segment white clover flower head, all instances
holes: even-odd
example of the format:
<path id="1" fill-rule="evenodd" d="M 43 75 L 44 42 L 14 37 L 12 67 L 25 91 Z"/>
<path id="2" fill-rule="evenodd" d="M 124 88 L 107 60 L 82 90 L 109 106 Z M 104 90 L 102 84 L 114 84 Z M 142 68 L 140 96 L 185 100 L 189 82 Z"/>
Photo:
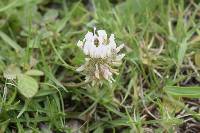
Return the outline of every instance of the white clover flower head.
<path id="1" fill-rule="evenodd" d="M 121 44 L 121 45 L 117 47 L 115 40 L 114 34 L 111 34 L 109 38 L 108 39 L 107 34 L 105 30 L 98 30 L 96 35 L 96 28 L 94 28 L 94 32 L 93 33 L 88 31 L 88 33 L 87 33 L 82 41 L 78 40 L 77 46 L 80 47 L 86 56 L 85 60 L 85 64 L 84 64 L 78 68 L 77 69 L 78 72 L 84 72 L 86 76 L 86 80 L 95 80 L 93 81 L 105 79 L 109 81 L 109 82 L 113 82 L 114 81 L 113 76 L 113 74 L 118 74 L 118 69 L 117 71 L 116 67 L 121 65 L 122 60 L 125 55 L 126 54 L 119 54 L 120 50 L 124 47 L 124 44 Z"/>

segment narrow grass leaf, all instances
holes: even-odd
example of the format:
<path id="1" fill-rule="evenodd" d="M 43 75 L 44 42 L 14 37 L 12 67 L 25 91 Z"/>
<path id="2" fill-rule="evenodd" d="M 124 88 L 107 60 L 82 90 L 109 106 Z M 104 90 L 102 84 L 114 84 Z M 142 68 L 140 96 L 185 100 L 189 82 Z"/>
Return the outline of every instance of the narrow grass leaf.
<path id="1" fill-rule="evenodd" d="M 80 3 L 81 2 L 77 2 L 77 3 L 69 13 L 61 20 L 56 23 L 56 31 L 57 33 L 61 31 L 64 27 L 66 23 L 70 20 L 71 17 L 74 12 L 74 10 L 75 12 L 77 8 Z"/>
<path id="2" fill-rule="evenodd" d="M 195 54 L 195 63 L 200 69 L 200 53 L 196 53 L 198 54 Z"/>
<path id="3" fill-rule="evenodd" d="M 180 67 L 184 59 L 187 48 L 188 45 L 185 39 L 181 44 L 180 42 L 180 45 L 178 53 L 178 64 Z"/>
<path id="4" fill-rule="evenodd" d="M 23 107 L 17 116 L 18 119 L 26 110 L 28 106 L 29 102 L 29 100 L 26 100 L 25 103 L 24 107 Z"/>
<path id="5" fill-rule="evenodd" d="M 200 86 L 183 87 L 175 86 L 166 86 L 165 88 L 164 86 L 164 91 L 169 94 L 175 96 L 185 97 L 192 98 L 200 98 Z"/>
<path id="6" fill-rule="evenodd" d="M 21 51 L 22 49 L 20 46 L 7 35 L 3 32 L 0 31 L 0 36 L 2 39 L 3 40 L 9 45 L 17 51 Z"/>
<path id="7" fill-rule="evenodd" d="M 104 133 L 104 129 L 102 127 L 98 127 L 93 133 Z"/>
<path id="8" fill-rule="evenodd" d="M 41 97 L 54 94 L 58 92 L 57 90 L 53 89 L 43 89 L 39 90 L 37 94 L 36 93 L 35 97 Z"/>
<path id="9" fill-rule="evenodd" d="M 7 5 L 0 8 L 0 12 L 2 12 L 8 10 L 10 8 L 12 8 L 16 6 L 17 5 L 17 1 L 19 0 L 16 0 L 12 2 Z"/>
<path id="10" fill-rule="evenodd" d="M 121 119 L 111 120 L 113 121 L 108 121 L 109 125 L 108 127 L 111 128 L 121 126 L 127 126 L 131 127 L 131 123 L 128 119 L 124 118 L 119 118 Z"/>

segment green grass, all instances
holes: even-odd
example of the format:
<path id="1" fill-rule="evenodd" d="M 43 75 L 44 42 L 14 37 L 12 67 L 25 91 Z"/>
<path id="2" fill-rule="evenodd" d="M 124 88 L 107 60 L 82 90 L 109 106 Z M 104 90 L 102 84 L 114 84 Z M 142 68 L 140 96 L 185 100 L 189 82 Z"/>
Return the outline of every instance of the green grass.
<path id="1" fill-rule="evenodd" d="M 189 131 L 199 132 L 200 118 L 199 112 L 200 84 L 200 6 L 199 0 L 97 0 L 93 0 L 84 2 L 76 0 L 0 0 L 0 133 L 22 132 L 35 132 L 48 133 L 52 131 L 58 133 L 64 132 L 68 133 L 76 131 L 86 133 L 109 133 L 135 133 L 145 132 L 160 133 L 165 132 L 169 133 Z M 122 52 L 127 53 L 119 70 L 121 73 L 113 78 L 117 81 L 112 84 L 105 82 L 103 86 L 93 86 L 83 83 L 85 77 L 74 70 L 84 62 L 84 55 L 76 45 L 77 41 L 83 38 L 87 31 L 92 31 L 94 26 L 98 29 L 105 29 L 108 34 L 114 33 L 116 37 L 118 45 L 124 42 L 125 46 Z M 22 77 L 13 80 L 5 79 L 5 73 L 15 77 L 20 72 Z"/>

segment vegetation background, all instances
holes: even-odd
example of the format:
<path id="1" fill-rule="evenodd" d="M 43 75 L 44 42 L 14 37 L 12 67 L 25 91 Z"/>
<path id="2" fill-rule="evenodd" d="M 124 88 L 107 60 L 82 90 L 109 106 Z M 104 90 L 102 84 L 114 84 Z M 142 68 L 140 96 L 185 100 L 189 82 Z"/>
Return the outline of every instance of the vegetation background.
<path id="1" fill-rule="evenodd" d="M 147 133 L 184 133 L 195 133 L 200 132 L 200 37 L 200 0 L 85 0 L 81 1 L 75 0 L 0 0 L 0 132 L 11 133 L 17 132 L 22 133 L 52 133 L 68 133 L 73 132 L 82 133 L 138 133 L 142 132 Z M 108 34 L 114 33 L 119 44 L 123 43 L 127 46 L 122 50 L 126 55 L 120 70 L 120 74 L 114 77 L 116 81 L 112 84 L 105 82 L 104 85 L 98 88 L 89 84 L 81 84 L 84 80 L 84 76 L 74 70 L 84 62 L 84 56 L 80 49 L 76 46 L 77 41 L 83 38 L 87 31 L 92 31 L 94 26 L 98 29 L 105 29 Z"/>

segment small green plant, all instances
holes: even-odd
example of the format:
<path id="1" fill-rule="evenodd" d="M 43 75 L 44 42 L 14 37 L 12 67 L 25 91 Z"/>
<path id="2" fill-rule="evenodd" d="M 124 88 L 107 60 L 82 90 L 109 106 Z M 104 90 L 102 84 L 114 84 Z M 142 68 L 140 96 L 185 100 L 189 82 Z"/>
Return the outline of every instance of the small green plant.
<path id="1" fill-rule="evenodd" d="M 199 126 L 200 118 L 199 114 L 200 82 L 200 58 L 199 54 L 200 50 L 200 23 L 199 19 L 200 5 L 198 0 L 100 0 L 0 0 L 0 132 L 11 133 L 19 132 L 20 133 L 28 132 L 37 133 L 43 132 L 68 133 L 120 133 L 147 133 L 200 132 Z M 95 27 L 101 30 L 90 32 Z"/>

